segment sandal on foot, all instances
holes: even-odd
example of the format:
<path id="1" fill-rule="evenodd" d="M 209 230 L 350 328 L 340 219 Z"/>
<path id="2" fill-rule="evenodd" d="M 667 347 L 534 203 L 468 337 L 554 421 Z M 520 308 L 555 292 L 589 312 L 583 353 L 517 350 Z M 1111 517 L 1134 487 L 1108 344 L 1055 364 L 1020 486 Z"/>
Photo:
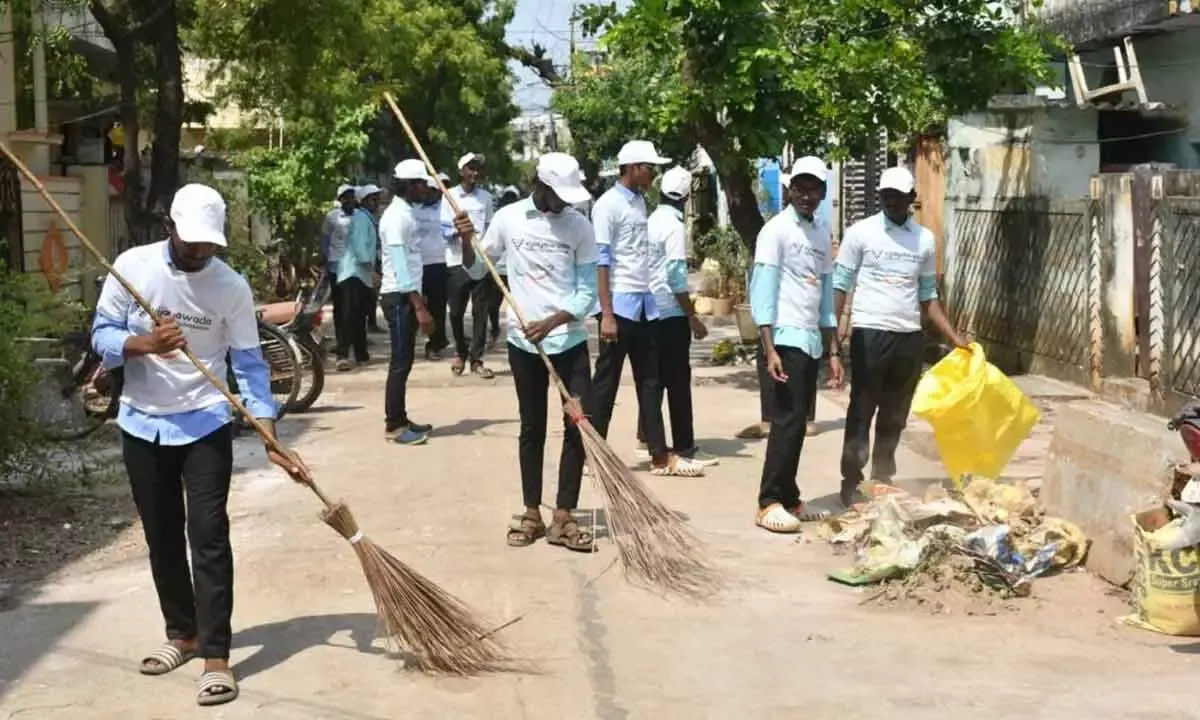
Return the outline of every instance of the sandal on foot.
<path id="1" fill-rule="evenodd" d="M 547 533 L 546 538 L 548 544 L 563 547 L 571 551 L 589 553 L 595 551 L 594 540 L 591 530 L 582 529 L 572 517 L 565 520 L 552 523 Z"/>
<path id="2" fill-rule="evenodd" d="M 831 510 L 819 508 L 812 508 L 802 501 L 800 503 L 787 511 L 801 522 L 819 522 L 827 519 L 833 515 Z"/>
<path id="3" fill-rule="evenodd" d="M 546 527 L 540 516 L 536 516 L 529 514 L 513 515 L 516 524 L 510 525 L 507 535 L 507 542 L 510 547 L 527 547 L 533 544 L 538 539 L 546 535 Z"/>
<path id="4" fill-rule="evenodd" d="M 676 455 L 669 455 L 667 465 L 651 467 L 651 475 L 662 476 L 689 477 L 699 477 L 704 476 L 705 470 L 702 465 L 692 460 Z"/>
<path id="5" fill-rule="evenodd" d="M 460 376 L 465 372 L 465 361 L 460 358 L 456 358 L 451 364 L 451 371 L 453 375 Z"/>
<path id="6" fill-rule="evenodd" d="M 204 672 L 199 681 L 199 690 L 196 702 L 201 706 L 211 706 L 224 704 L 232 701 L 238 697 L 239 689 L 236 681 L 231 671 L 227 670 Z"/>
<path id="7" fill-rule="evenodd" d="M 483 379 L 492 379 L 496 376 L 493 371 L 482 363 L 476 363 L 471 366 L 471 374 Z"/>
<path id="8" fill-rule="evenodd" d="M 783 508 L 781 504 L 776 503 L 760 510 L 755 523 L 760 527 L 774 533 L 787 534 L 796 534 L 800 532 L 801 522 L 797 517 Z"/>
<path id="9" fill-rule="evenodd" d="M 194 652 L 184 650 L 174 643 L 166 642 L 152 653 L 142 659 L 139 670 L 142 674 L 154 676 L 166 674 L 185 664 L 195 656 Z"/>

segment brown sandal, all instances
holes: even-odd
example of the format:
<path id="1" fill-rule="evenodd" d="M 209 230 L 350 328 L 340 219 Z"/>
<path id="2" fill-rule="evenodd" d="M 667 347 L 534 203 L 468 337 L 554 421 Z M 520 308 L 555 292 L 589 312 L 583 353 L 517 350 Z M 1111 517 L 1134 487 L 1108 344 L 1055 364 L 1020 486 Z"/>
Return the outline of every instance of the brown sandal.
<path id="1" fill-rule="evenodd" d="M 536 540 L 545 536 L 547 529 L 540 515 L 527 514 L 513 515 L 514 524 L 510 526 L 507 535 L 507 542 L 510 547 L 527 547 L 533 544 Z"/>
<path id="2" fill-rule="evenodd" d="M 465 360 L 461 358 L 457 358 L 451 362 L 451 371 L 454 376 L 462 376 L 466 368 Z"/>
<path id="3" fill-rule="evenodd" d="M 572 517 L 565 520 L 555 520 L 550 526 L 546 536 L 547 543 L 565 548 L 572 551 L 590 553 L 595 551 L 594 539 L 591 531 L 580 528 L 577 522 Z"/>

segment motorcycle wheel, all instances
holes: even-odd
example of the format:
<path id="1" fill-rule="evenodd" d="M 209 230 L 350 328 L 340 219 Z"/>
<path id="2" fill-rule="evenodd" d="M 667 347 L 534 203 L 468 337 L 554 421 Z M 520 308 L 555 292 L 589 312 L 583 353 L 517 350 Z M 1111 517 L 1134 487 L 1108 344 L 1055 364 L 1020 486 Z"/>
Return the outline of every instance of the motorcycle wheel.
<path id="1" fill-rule="evenodd" d="M 271 390 L 278 408 L 277 420 L 281 418 L 296 400 L 299 394 L 303 371 L 296 353 L 291 344 L 288 337 L 278 326 L 260 319 L 258 325 L 261 348 L 270 368 L 271 374 Z"/>
<path id="2" fill-rule="evenodd" d="M 293 338 L 299 354 L 301 371 L 305 376 L 299 395 L 286 409 L 290 412 L 303 412 L 311 408 L 322 394 L 325 380 L 324 353 L 311 336 L 304 334 Z"/>

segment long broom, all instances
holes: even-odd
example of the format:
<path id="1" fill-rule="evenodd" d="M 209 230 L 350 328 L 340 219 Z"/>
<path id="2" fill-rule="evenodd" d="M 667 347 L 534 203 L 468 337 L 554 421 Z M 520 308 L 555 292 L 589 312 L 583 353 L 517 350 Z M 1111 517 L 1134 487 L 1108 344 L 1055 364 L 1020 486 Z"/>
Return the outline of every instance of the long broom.
<path id="1" fill-rule="evenodd" d="M 236 396 L 186 346 L 181 350 L 187 358 L 257 432 L 270 451 L 284 457 L 295 469 L 296 480 L 311 490 L 324 505 L 320 518 L 351 543 L 360 562 L 375 602 L 383 636 L 400 647 L 421 671 L 467 675 L 513 667 L 511 661 L 493 635 L 508 624 L 492 630 L 485 629 L 464 604 L 364 536 L 350 510 L 344 503 L 331 501 L 322 491 L 301 459 L 287 449 L 250 413 Z M 130 294 L 134 301 L 153 319 L 159 315 L 138 291 L 122 277 L 76 225 L 40 181 L 5 143 L 0 142 L 0 149 L 39 193 L 90 253 Z"/>
<path id="2" fill-rule="evenodd" d="M 579 430 L 587 459 L 595 479 L 605 497 L 609 529 L 627 576 L 639 583 L 671 593 L 698 599 L 710 596 L 722 588 L 722 579 L 703 558 L 699 542 L 676 514 L 656 497 L 631 471 L 586 417 L 579 400 L 571 396 L 541 345 L 537 343 L 536 348 L 562 400 L 564 413 Z M 393 96 L 385 91 L 383 96 L 455 214 L 462 210 L 453 196 L 438 177 L 438 173 Z M 500 278 L 497 270 L 484 251 L 477 237 L 473 234 L 469 239 L 477 255 L 482 258 L 490 274 L 523 328 L 527 325 L 524 314 Z"/>

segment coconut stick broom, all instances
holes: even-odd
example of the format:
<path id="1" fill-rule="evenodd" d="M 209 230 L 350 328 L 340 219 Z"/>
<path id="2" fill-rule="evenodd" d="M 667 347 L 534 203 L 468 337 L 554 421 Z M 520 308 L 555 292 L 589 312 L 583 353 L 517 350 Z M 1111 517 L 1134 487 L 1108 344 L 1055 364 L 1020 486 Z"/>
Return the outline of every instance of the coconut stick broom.
<path id="1" fill-rule="evenodd" d="M 466 675 L 512 667 L 501 645 L 492 637 L 499 629 L 486 630 L 464 604 L 365 537 L 347 506 L 341 502 L 333 502 L 325 495 L 299 457 L 287 450 L 218 378 L 184 346 L 182 353 L 252 426 L 269 449 L 290 461 L 297 470 L 296 479 L 314 493 L 324 506 L 320 518 L 351 543 L 360 562 L 375 602 L 383 635 L 406 651 L 417 668 L 423 671 Z M 39 180 L 5 143 L 0 142 L 0 149 L 38 192 L 89 252 L 130 294 L 134 301 L 153 319 L 159 315 L 138 291 L 122 277 L 76 225 Z"/>
<path id="2" fill-rule="evenodd" d="M 718 591 L 722 584 L 720 577 L 703 558 L 698 541 L 679 517 L 664 504 L 636 477 L 585 416 L 580 400 L 571 396 L 539 343 L 536 349 L 561 397 L 565 414 L 580 431 L 586 456 L 594 477 L 606 500 L 608 524 L 627 577 L 643 585 L 691 598 L 702 599 Z M 384 97 L 441 192 L 456 214 L 462 211 L 454 197 L 438 178 L 438 173 L 392 94 L 385 92 Z M 469 240 L 522 326 L 527 325 L 523 312 L 500 278 L 497 270 L 482 248 L 479 237 L 472 235 Z"/>

